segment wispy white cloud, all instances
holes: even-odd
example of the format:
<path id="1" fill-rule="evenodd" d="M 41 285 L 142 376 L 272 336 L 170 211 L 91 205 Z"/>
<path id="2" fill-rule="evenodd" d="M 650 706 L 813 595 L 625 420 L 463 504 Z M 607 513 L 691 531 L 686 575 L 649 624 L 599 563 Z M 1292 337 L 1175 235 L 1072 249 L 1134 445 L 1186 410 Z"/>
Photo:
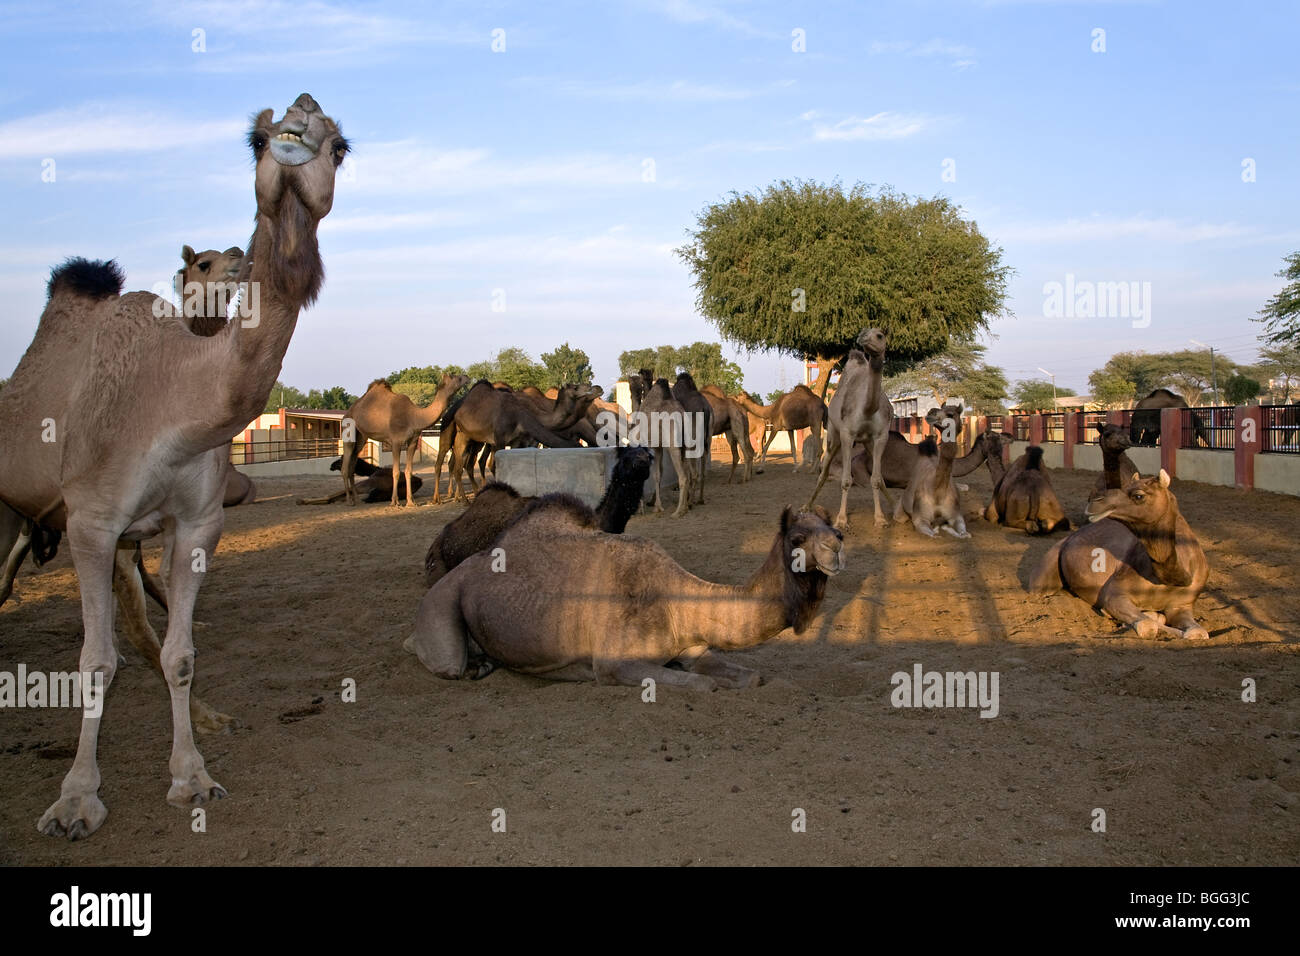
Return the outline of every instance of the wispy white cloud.
<path id="1" fill-rule="evenodd" d="M 55 110 L 0 123 L 0 158 L 53 157 L 89 153 L 125 153 L 175 150 L 216 141 L 238 140 L 246 129 L 246 120 L 204 120 L 100 103 L 89 103 L 78 107 Z"/>
<path id="2" fill-rule="evenodd" d="M 891 54 L 927 58 L 939 58 L 950 59 L 953 69 L 964 70 L 977 64 L 975 49 L 967 45 L 940 38 L 933 38 L 923 42 L 909 40 L 893 41 L 873 41 L 867 51 L 872 55 L 887 55 Z"/>
<path id="3" fill-rule="evenodd" d="M 690 25 L 705 24 L 748 36 L 769 36 L 769 33 L 756 27 L 748 21 L 730 12 L 727 4 L 718 0 L 641 0 L 641 5 L 654 11 L 676 22 Z"/>
<path id="4" fill-rule="evenodd" d="M 999 241 L 1014 241 L 1042 243 L 1112 241 L 1128 239 L 1138 239 L 1155 242 L 1186 243 L 1246 237 L 1254 231 L 1250 228 L 1233 223 L 1184 222 L 1172 219 L 1132 216 L 1124 218 L 1093 217 L 1086 219 L 1012 223 L 1002 227 L 991 227 L 986 230 Z"/>
<path id="5" fill-rule="evenodd" d="M 804 119 L 813 120 L 813 139 L 820 141 L 892 140 L 907 138 L 916 135 L 934 124 L 934 119 L 920 114 L 908 114 L 883 111 L 868 117 L 848 117 L 832 124 L 815 122 L 817 111 L 803 114 Z"/>

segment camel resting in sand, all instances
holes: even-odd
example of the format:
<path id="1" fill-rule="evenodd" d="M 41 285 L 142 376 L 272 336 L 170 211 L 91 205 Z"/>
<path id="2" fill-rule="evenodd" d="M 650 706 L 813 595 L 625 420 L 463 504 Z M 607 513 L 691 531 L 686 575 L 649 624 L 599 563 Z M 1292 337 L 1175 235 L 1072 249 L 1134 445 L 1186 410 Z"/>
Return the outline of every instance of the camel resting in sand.
<path id="1" fill-rule="evenodd" d="M 353 469 L 354 475 L 361 476 L 363 480 L 354 483 L 354 491 L 364 496 L 363 500 L 367 503 L 391 502 L 394 486 L 391 474 L 362 458 L 356 458 Z M 346 488 L 331 495 L 314 498 L 301 498 L 296 502 L 300 505 L 325 505 L 337 502 L 347 497 L 348 493 Z M 422 487 L 423 479 L 418 475 L 413 475 L 411 479 L 412 493 L 417 492 Z M 404 484 L 399 481 L 396 486 L 398 500 L 405 500 L 406 492 Z M 332 462 L 330 467 L 332 471 L 342 471 L 343 458 L 341 457 Z"/>
<path id="2" fill-rule="evenodd" d="M 1030 534 L 1049 534 L 1058 530 L 1069 530 L 1070 523 L 1052 487 L 1049 475 L 1042 463 L 1043 448 L 1031 445 L 1022 456 L 1016 460 L 1006 472 L 1002 473 L 1001 459 L 990 456 L 988 460 L 989 469 L 994 477 L 993 495 L 984 513 L 985 519 L 992 523 L 1023 529 Z"/>
<path id="3" fill-rule="evenodd" d="M 571 496 L 559 494 L 537 499 L 495 543 L 505 561 L 504 570 L 494 571 L 491 551 L 471 556 L 435 584 L 421 601 L 414 629 L 404 645 L 434 674 L 445 679 L 482 678 L 498 666 L 546 678 L 641 686 L 644 679 L 701 690 L 757 685 L 759 673 L 724 660 L 713 651 L 757 646 L 791 626 L 797 634 L 806 629 L 823 599 L 827 577 L 844 569 L 843 535 L 831 527 L 825 509 L 798 514 L 786 507 L 765 561 L 746 585 L 730 586 L 707 582 L 686 571 L 656 542 L 635 537 L 607 535 L 597 529 L 593 511 Z"/>
<path id="4" fill-rule="evenodd" d="M 950 479 L 961 426 L 961 405 L 930 409 L 925 420 L 939 430 L 942 443 L 938 447 L 932 438 L 927 438 L 918 445 L 918 454 L 911 479 L 896 505 L 894 519 L 899 522 L 910 520 L 917 531 L 934 538 L 940 528 L 956 538 L 969 538 L 956 489 Z"/>
<path id="5" fill-rule="evenodd" d="M 1131 626 L 1140 638 L 1173 637 L 1208 639 L 1208 632 L 1196 623 L 1192 606 L 1208 582 L 1208 562 L 1196 536 L 1180 513 L 1165 470 L 1156 477 L 1133 476 L 1123 489 L 1110 491 L 1088 503 L 1089 524 L 1072 533 L 1044 556 L 1031 581 L 1031 591 L 1051 594 L 1063 588 L 1118 621 Z"/>

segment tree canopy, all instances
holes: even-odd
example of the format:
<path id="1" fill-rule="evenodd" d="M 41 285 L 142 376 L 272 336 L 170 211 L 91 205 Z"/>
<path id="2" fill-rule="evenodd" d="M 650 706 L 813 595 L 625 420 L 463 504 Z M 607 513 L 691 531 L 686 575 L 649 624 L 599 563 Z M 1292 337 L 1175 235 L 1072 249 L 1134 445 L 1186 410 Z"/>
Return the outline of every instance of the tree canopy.
<path id="1" fill-rule="evenodd" d="M 1295 343 L 1274 345 L 1260 349 L 1260 361 L 1252 370 L 1267 379 L 1274 380 L 1278 386 L 1274 396 L 1284 404 L 1291 402 L 1293 388 L 1300 383 L 1300 342 Z"/>
<path id="2" fill-rule="evenodd" d="M 716 325 L 724 338 L 747 348 L 830 360 L 844 357 L 863 327 L 881 327 L 889 336 L 889 357 L 917 362 L 943 351 L 952 342 L 972 342 L 991 317 L 1004 312 L 1010 268 L 1001 263 L 1002 253 L 948 199 L 915 197 L 858 184 L 846 193 L 840 184 L 782 180 L 759 193 L 737 193 L 700 211 L 691 241 L 676 251 L 693 271 L 698 310 Z"/>
<path id="3" fill-rule="evenodd" d="M 341 386 L 336 386 L 326 389 L 312 389 L 305 393 L 298 389 L 277 381 L 270 394 L 264 408 L 264 413 L 271 414 L 276 413 L 281 407 L 323 410 L 347 410 L 358 398 Z"/>
<path id="4" fill-rule="evenodd" d="M 1076 394 L 1073 390 L 1058 385 L 1054 387 L 1050 381 L 1034 380 L 1020 380 L 1012 386 L 1011 393 L 1021 410 L 1056 410 L 1055 397 L 1068 397 Z"/>
<path id="5" fill-rule="evenodd" d="M 1225 384 L 1223 391 L 1225 401 L 1231 405 L 1245 404 L 1257 398 L 1262 389 L 1261 382 L 1238 372 L 1232 375 Z"/>
<path id="6" fill-rule="evenodd" d="M 589 357 L 583 350 L 573 348 L 566 342 L 552 351 L 541 355 L 542 362 L 547 371 L 547 387 L 553 386 L 559 387 L 565 384 L 591 384 L 593 374 Z"/>
<path id="7" fill-rule="evenodd" d="M 721 344 L 699 341 L 679 347 L 664 345 L 655 348 L 644 348 L 625 351 L 619 355 L 620 373 L 625 377 L 647 367 L 658 377 L 665 377 L 671 382 L 680 371 L 690 373 L 698 388 L 712 384 L 720 387 L 728 394 L 735 394 L 743 389 L 743 372 L 737 363 L 727 361 L 723 356 Z"/>
<path id="8" fill-rule="evenodd" d="M 1164 353 L 1123 352 L 1115 354 L 1102 368 L 1091 373 L 1089 380 L 1095 400 L 1103 404 L 1131 404 L 1132 400 L 1144 398 L 1157 388 L 1166 387 L 1178 393 L 1191 405 L 1200 404 L 1205 392 L 1210 391 L 1216 374 L 1221 389 L 1237 368 L 1236 363 L 1222 355 L 1216 355 L 1212 366 L 1210 352 L 1203 349 L 1187 349 Z M 1133 387 L 1129 393 L 1125 386 L 1130 383 Z"/>
<path id="9" fill-rule="evenodd" d="M 1284 257 L 1285 267 L 1275 275 L 1288 281 L 1280 291 L 1267 302 L 1256 320 L 1265 323 L 1265 339 L 1270 344 L 1300 343 L 1300 251 Z"/>

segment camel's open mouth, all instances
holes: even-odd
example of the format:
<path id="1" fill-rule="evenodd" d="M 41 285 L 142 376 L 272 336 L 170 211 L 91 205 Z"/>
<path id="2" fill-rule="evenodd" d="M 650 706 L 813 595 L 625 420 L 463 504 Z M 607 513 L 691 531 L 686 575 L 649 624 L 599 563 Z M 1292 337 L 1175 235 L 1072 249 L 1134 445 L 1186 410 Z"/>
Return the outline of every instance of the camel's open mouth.
<path id="1" fill-rule="evenodd" d="M 272 157 L 279 163 L 283 165 L 301 165 L 308 162 L 316 157 L 318 150 L 318 144 L 313 144 L 298 133 L 286 131 L 278 134 L 272 139 L 270 145 Z"/>
<path id="2" fill-rule="evenodd" d="M 1108 517 L 1113 513 L 1114 509 L 1109 509 L 1105 511 L 1097 514 L 1087 513 L 1090 522 L 1095 522 Z"/>

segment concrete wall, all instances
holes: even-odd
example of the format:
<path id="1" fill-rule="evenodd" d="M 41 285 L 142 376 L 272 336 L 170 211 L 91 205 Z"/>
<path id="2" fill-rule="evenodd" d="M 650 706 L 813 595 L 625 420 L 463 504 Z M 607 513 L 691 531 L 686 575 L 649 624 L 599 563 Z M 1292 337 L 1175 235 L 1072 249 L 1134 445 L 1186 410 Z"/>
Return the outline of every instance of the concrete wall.
<path id="1" fill-rule="evenodd" d="M 1254 456 L 1254 477 L 1255 487 L 1262 490 L 1285 494 L 1300 496 L 1300 455 L 1268 453 Z"/>
<path id="2" fill-rule="evenodd" d="M 1197 481 L 1230 487 L 1235 486 L 1235 460 L 1233 452 L 1227 450 L 1179 449 L 1176 458 L 1177 477 L 1181 480 Z M 1145 470 L 1138 468 L 1142 474 L 1147 474 Z M 1258 461 L 1261 456 L 1257 456 L 1256 460 L 1258 469 Z"/>
<path id="3" fill-rule="evenodd" d="M 497 479 L 514 487 L 523 496 L 533 496 L 556 492 L 566 492 L 574 495 L 590 506 L 595 507 L 603 496 L 618 450 L 612 447 L 563 449 L 552 448 L 506 449 L 496 452 Z"/>
<path id="4" fill-rule="evenodd" d="M 1140 475 L 1158 475 L 1161 468 L 1161 459 L 1159 447 L 1133 447 L 1126 451 Z M 1181 450 L 1178 457 L 1180 462 L 1182 458 Z M 1179 477 L 1182 477 L 1180 468 Z M 1099 465 L 1098 470 L 1102 470 Z"/>
<path id="5" fill-rule="evenodd" d="M 1060 444 L 1044 443 L 1040 446 L 1043 450 L 1043 463 L 1049 468 L 1063 468 L 1063 449 Z M 1011 446 L 1011 461 L 1015 460 L 1024 453 L 1029 446 L 1028 442 L 1016 441 Z"/>

